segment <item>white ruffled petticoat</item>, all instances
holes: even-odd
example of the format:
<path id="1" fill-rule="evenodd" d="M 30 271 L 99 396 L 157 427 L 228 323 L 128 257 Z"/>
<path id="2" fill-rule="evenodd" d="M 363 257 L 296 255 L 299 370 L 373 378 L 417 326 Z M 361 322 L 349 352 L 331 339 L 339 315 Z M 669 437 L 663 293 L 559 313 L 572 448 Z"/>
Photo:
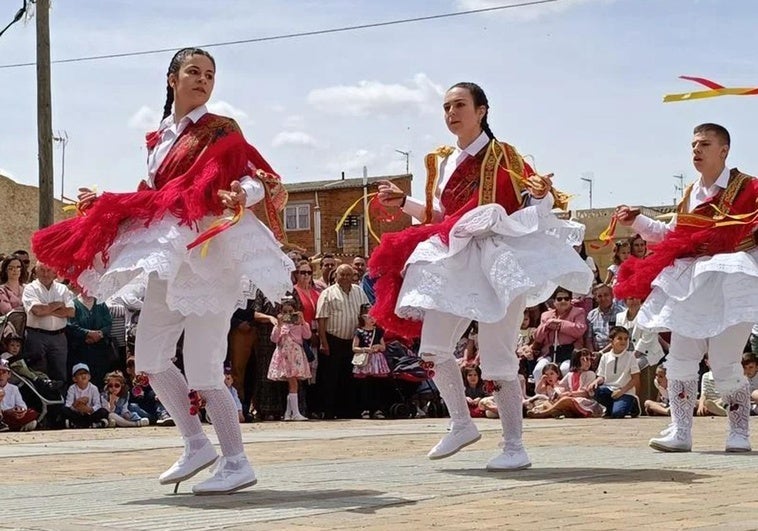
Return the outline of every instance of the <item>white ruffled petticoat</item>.
<path id="1" fill-rule="evenodd" d="M 641 326 L 654 331 L 671 331 L 687 337 L 698 339 L 710 338 L 739 323 L 758 323 L 758 248 L 747 252 L 737 252 L 706 257 L 679 259 L 660 273 L 653 283 L 653 290 L 642 306 L 637 321 Z"/>
<path id="2" fill-rule="evenodd" d="M 527 304 L 531 306 L 547 300 L 558 286 L 582 294 L 589 292 L 594 274 L 572 246 L 583 242 L 584 226 L 575 222 L 559 220 L 543 203 L 524 208 L 509 216 L 503 207 L 496 203 L 478 207 L 464 215 L 450 231 L 448 247 L 436 236 L 418 245 L 406 263 L 405 276 L 395 312 L 402 317 L 420 320 L 426 310 L 435 310 L 487 323 L 501 321 L 514 298 L 527 294 Z"/>
<path id="3" fill-rule="evenodd" d="M 258 287 L 271 301 L 278 301 L 292 288 L 291 273 L 295 265 L 281 250 L 279 244 L 269 229 L 247 209 L 239 222 L 209 240 L 208 252 L 205 258 L 201 257 L 202 244 L 189 251 L 185 247 L 219 218 L 208 216 L 198 221 L 197 228 L 179 225 L 179 220 L 169 214 L 145 227 L 142 221 L 127 222 L 120 229 L 119 234 L 109 250 L 109 260 L 106 268 L 101 263 L 83 273 L 78 280 L 80 285 L 100 300 L 105 300 L 139 276 L 145 283 L 149 274 L 154 273 L 168 282 L 167 303 L 170 308 L 184 315 L 226 312 L 231 302 L 243 307 L 246 299 L 251 298 Z"/>

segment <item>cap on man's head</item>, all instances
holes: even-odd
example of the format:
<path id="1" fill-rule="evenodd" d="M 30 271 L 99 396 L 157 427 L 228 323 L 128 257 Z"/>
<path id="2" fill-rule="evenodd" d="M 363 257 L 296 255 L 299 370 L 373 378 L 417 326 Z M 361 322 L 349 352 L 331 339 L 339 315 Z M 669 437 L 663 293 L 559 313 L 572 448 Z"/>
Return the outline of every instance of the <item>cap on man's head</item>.
<path id="1" fill-rule="evenodd" d="M 90 371 L 88 365 L 83 363 L 78 363 L 73 366 L 72 371 L 72 376 L 75 376 L 78 372 L 83 371 L 90 373 Z"/>
<path id="2" fill-rule="evenodd" d="M 7 360 L 5 359 L 1 359 L 0 362 L 0 371 L 10 371 L 10 366 Z"/>

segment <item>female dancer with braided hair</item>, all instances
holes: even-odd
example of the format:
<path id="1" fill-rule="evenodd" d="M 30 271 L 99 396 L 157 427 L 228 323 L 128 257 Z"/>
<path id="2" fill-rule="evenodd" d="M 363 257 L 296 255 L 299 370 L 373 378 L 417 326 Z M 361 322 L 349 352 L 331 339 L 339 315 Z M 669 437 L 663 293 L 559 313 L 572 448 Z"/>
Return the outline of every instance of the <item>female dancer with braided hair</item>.
<path id="1" fill-rule="evenodd" d="M 151 384 L 179 429 L 186 445 L 182 456 L 159 478 L 160 484 L 177 484 L 218 461 L 213 476 L 193 487 L 194 494 L 225 494 L 253 485 L 257 480 L 244 452 L 236 407 L 224 383 L 223 365 L 229 321 L 237 303 L 258 288 L 271 300 L 279 300 L 291 286 L 292 262 L 283 254 L 275 237 L 247 208 L 263 199 L 272 230 L 283 239 L 277 215 L 287 198 L 278 176 L 256 150 L 246 142 L 234 120 L 208 113 L 206 106 L 215 82 L 215 60 L 200 48 L 181 49 L 171 60 L 167 75 L 167 98 L 159 130 L 148 135 L 148 179 L 141 182 L 137 192 L 97 196 L 88 189 L 81 189 L 78 216 L 37 232 L 32 239 L 35 253 L 45 263 L 103 300 L 140 274 L 148 279 L 135 350 L 137 371 L 147 373 Z M 199 392 L 211 413 L 223 456 L 219 459 L 197 416 L 191 414 L 190 388 Z M 184 331 L 184 366 L 186 378 L 172 363 L 176 342 Z M 226 208 L 237 211 L 233 219 L 217 221 Z"/>
<path id="2" fill-rule="evenodd" d="M 532 465 L 522 443 L 522 411 L 516 345 L 524 308 L 547 299 L 557 286 L 584 294 L 591 286 L 593 273 L 570 246 L 582 243 L 583 225 L 561 221 L 550 213 L 555 200 L 560 203 L 565 198 L 551 187 L 550 176 L 537 176 L 512 146 L 496 140 L 487 122 L 489 105 L 482 88 L 472 83 L 458 83 L 446 92 L 443 108 L 448 129 L 457 137 L 456 147 L 441 147 L 426 157 L 427 178 L 425 202 L 404 196 L 403 192 L 389 181 L 379 184 L 379 200 L 385 205 L 402 207 L 403 211 L 425 223 L 385 236 L 370 260 L 369 269 L 379 277 L 376 286 L 377 303 L 373 311 L 380 326 L 404 336 L 421 336 L 420 353 L 451 414 L 452 430 L 427 454 L 431 460 L 447 457 L 481 438 L 466 405 L 463 383 L 452 351 L 472 319 L 479 322 L 480 359 L 483 378 L 491 381 L 503 428 L 503 451 L 488 462 L 488 470 L 516 470 Z"/>

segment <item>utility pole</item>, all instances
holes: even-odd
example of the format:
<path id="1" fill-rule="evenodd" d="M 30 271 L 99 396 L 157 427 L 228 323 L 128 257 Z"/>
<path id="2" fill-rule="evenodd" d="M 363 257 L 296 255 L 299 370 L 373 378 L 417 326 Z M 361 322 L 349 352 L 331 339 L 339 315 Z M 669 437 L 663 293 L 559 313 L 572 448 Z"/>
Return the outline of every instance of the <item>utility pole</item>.
<path id="1" fill-rule="evenodd" d="M 684 177 L 683 173 L 678 175 L 674 175 L 673 178 L 679 181 L 679 183 L 675 185 L 675 194 L 677 194 L 674 199 L 674 204 L 677 204 L 678 200 L 683 197 L 684 183 Z"/>
<path id="2" fill-rule="evenodd" d="M 410 174 L 409 169 L 409 165 L 410 151 L 404 151 L 397 149 L 395 149 L 396 152 L 404 156 L 406 160 L 406 175 Z"/>
<path id="3" fill-rule="evenodd" d="M 54 220 L 53 209 L 53 142 L 51 110 L 50 47 L 49 15 L 50 9 L 50 0 L 36 0 L 36 21 L 37 93 L 38 160 L 39 200 L 39 229 L 52 224 Z"/>
<path id="4" fill-rule="evenodd" d="M 66 130 L 62 131 L 59 131 L 57 135 L 53 137 L 53 141 L 61 144 L 62 148 L 61 165 L 61 185 L 60 200 L 63 201 L 64 199 L 65 181 L 65 153 L 67 144 L 69 139 Z"/>
<path id="5" fill-rule="evenodd" d="M 593 193 L 594 173 L 588 172 L 583 174 L 583 176 L 579 179 L 589 184 L 589 208 L 592 209 L 593 207 Z"/>

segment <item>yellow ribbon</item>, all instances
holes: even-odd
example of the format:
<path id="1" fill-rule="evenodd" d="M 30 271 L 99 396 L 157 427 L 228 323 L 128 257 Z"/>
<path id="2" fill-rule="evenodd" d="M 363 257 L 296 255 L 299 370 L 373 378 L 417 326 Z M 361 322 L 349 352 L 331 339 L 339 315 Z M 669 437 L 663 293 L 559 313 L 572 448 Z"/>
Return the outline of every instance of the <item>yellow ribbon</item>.
<path id="1" fill-rule="evenodd" d="M 348 208 L 341 217 L 335 228 L 335 232 L 338 234 L 351 212 L 366 198 L 368 204 L 368 200 L 378 194 L 378 192 L 373 192 L 361 196 L 353 203 Z M 364 212 L 365 221 L 368 231 L 378 244 L 380 242 L 380 238 L 376 234 L 373 229 L 369 212 Z"/>
<path id="2" fill-rule="evenodd" d="M 238 207 L 233 215 L 217 219 L 192 242 L 187 247 L 189 250 L 198 245 L 201 245 L 200 255 L 203 259 L 207 257 L 209 247 L 211 239 L 225 230 L 238 223 L 244 214 L 245 208 L 238 204 Z"/>
<path id="3" fill-rule="evenodd" d="M 695 82 L 706 87 L 708 90 L 695 91 L 686 93 L 669 94 L 664 96 L 663 103 L 685 101 L 732 95 L 737 96 L 743 96 L 758 95 L 758 87 L 725 87 L 717 83 L 705 78 L 686 76 L 678 76 L 683 79 Z"/>

